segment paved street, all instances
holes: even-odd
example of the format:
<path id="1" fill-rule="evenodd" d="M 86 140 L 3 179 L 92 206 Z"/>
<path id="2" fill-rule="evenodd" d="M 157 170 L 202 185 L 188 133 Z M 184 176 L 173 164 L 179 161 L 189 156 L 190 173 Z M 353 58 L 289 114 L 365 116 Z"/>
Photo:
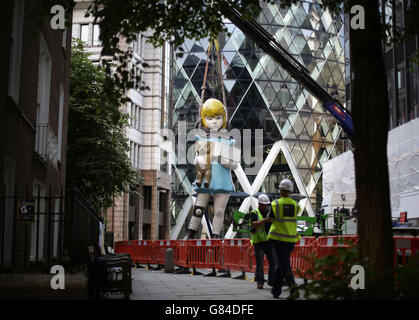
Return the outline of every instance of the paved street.
<path id="1" fill-rule="evenodd" d="M 229 278 L 217 277 L 205 277 L 198 275 L 165 273 L 164 270 L 147 270 L 144 268 L 132 269 L 133 283 L 133 292 L 130 297 L 131 300 L 275 300 L 270 293 L 271 287 L 265 283 L 264 289 L 256 289 L 256 283 L 252 281 L 254 274 L 247 273 L 247 280 L 241 280 Z M 290 293 L 285 287 L 280 298 L 286 298 Z M 197 270 L 204 274 L 208 274 L 212 270 L 202 269 Z M 303 279 L 296 279 L 298 286 L 303 283 Z M 241 274 L 237 272 L 232 272 L 232 278 Z M 300 296 L 303 297 L 303 293 L 300 290 Z"/>

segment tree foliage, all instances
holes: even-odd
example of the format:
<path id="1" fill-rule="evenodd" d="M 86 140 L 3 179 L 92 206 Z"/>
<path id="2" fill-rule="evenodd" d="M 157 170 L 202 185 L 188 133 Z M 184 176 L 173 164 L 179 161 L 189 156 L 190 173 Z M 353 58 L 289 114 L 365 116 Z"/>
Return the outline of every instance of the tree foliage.
<path id="1" fill-rule="evenodd" d="M 127 124 L 127 119 L 119 109 L 120 104 L 119 91 L 101 67 L 95 67 L 83 50 L 83 45 L 75 38 L 72 47 L 70 83 L 70 99 L 67 156 L 67 183 L 70 188 L 77 187 L 97 210 L 101 211 L 111 206 L 114 198 L 122 192 L 128 192 L 130 185 L 134 186 L 142 180 L 133 168 L 127 154 L 130 149 L 124 136 L 124 129 Z"/>
<path id="2" fill-rule="evenodd" d="M 365 266 L 365 261 L 359 262 L 358 252 L 355 246 L 334 247 L 335 251 L 333 254 L 329 254 L 317 259 L 310 257 L 310 261 L 315 261 L 306 273 L 306 277 L 312 280 L 305 285 L 305 298 L 320 300 L 345 300 L 362 299 L 368 297 L 368 285 L 363 289 L 355 290 L 350 287 L 351 280 L 354 275 L 351 272 L 351 268 L 355 265 L 361 265 Z M 367 274 L 366 278 L 369 278 Z"/>
<path id="3" fill-rule="evenodd" d="M 333 254 L 329 254 L 317 259 L 313 257 L 303 257 L 314 262 L 306 272 L 305 277 L 310 279 L 304 287 L 305 298 L 319 300 L 368 300 L 380 298 L 371 288 L 369 284 L 376 275 L 371 271 L 371 267 L 367 267 L 370 261 L 360 259 L 357 247 L 351 243 L 333 248 L 336 250 Z M 397 265 L 394 270 L 394 294 L 393 298 L 399 300 L 415 300 L 419 299 L 419 290 L 417 290 L 419 283 L 419 254 L 411 256 L 404 265 Z M 351 269 L 357 265 L 362 265 L 365 269 L 365 274 L 361 277 Z M 355 284 L 363 284 L 363 288 L 351 288 L 352 281 Z"/>
<path id="4" fill-rule="evenodd" d="M 143 90 L 149 89 L 143 81 L 138 78 L 134 80 L 134 75 L 130 70 L 128 64 L 132 57 L 132 50 L 121 44 L 135 41 L 139 32 L 154 31 L 146 40 L 156 46 L 161 45 L 166 42 L 178 47 L 181 52 L 185 39 L 192 38 L 199 39 L 214 36 L 221 32 L 228 32 L 224 24 L 223 15 L 227 7 L 234 5 L 242 12 L 245 17 L 256 16 L 261 12 L 261 2 L 270 3 L 279 2 L 274 0 L 185 0 L 181 1 L 175 0 L 130 0 L 124 1 L 92 0 L 87 15 L 92 15 L 100 26 L 100 39 L 103 47 L 102 56 L 112 57 L 117 66 L 113 67 L 105 61 L 104 65 L 106 72 L 114 75 L 117 86 L 124 90 L 131 88 L 139 83 L 138 89 Z M 382 24 L 382 37 L 388 43 L 398 43 L 419 32 L 417 21 L 419 14 L 419 4 L 415 1 L 411 1 L 406 13 L 408 18 L 404 30 L 392 24 Z M 66 15 L 70 14 L 76 3 L 72 0 L 37 0 L 32 17 L 41 25 L 44 15 L 50 15 L 49 9 L 54 5 L 61 4 L 66 8 Z M 318 2 L 322 8 L 326 8 L 337 16 L 344 11 L 348 14 L 351 0 L 323 0 Z M 300 0 L 280 0 L 280 5 L 285 8 L 300 3 Z M 381 0 L 386 4 L 391 4 L 392 0 Z M 419 53 L 413 61 L 419 63 Z M 121 43 L 121 35 L 124 40 Z M 149 65 L 143 64 L 144 68 Z"/>
<path id="5" fill-rule="evenodd" d="M 130 78 L 128 62 L 132 56 L 131 50 L 121 49 L 121 36 L 128 44 L 137 39 L 138 33 L 153 30 L 147 41 L 155 46 L 159 46 L 166 42 L 178 47 L 183 51 L 181 46 L 187 38 L 201 39 L 207 37 L 214 37 L 223 31 L 228 33 L 223 20 L 223 14 L 228 6 L 235 5 L 247 16 L 256 16 L 261 10 L 259 0 L 235 0 L 231 1 L 221 0 L 208 1 L 204 0 L 187 0 L 183 1 L 173 0 L 162 1 L 150 0 L 136 0 L 126 1 L 122 6 L 118 1 L 95 0 L 89 8 L 89 14 L 93 15 L 100 25 L 100 38 L 103 47 L 102 54 L 106 56 L 110 56 L 119 63 L 115 74 L 119 87 L 130 88 Z M 268 3 L 274 0 L 263 0 Z M 108 67 L 108 71 L 112 70 Z"/>

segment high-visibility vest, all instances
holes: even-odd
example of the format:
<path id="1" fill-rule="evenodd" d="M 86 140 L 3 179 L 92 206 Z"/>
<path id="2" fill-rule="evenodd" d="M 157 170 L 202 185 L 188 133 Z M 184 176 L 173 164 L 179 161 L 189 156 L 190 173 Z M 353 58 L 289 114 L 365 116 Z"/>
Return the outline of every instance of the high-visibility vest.
<path id="1" fill-rule="evenodd" d="M 268 241 L 268 240 L 265 229 L 265 225 L 263 223 L 256 228 L 256 230 L 251 233 L 251 245 L 259 243 Z M 259 210 L 259 209 L 255 210 L 252 210 L 252 213 L 256 213 L 259 221 L 264 219 L 262 215 Z M 250 228 L 251 226 L 251 220 L 249 220 Z"/>
<path id="2" fill-rule="evenodd" d="M 290 198 L 281 198 L 271 202 L 274 218 L 268 235 L 268 239 L 277 240 L 287 242 L 297 242 L 300 238 L 297 232 L 297 221 L 298 205 L 296 201 Z"/>

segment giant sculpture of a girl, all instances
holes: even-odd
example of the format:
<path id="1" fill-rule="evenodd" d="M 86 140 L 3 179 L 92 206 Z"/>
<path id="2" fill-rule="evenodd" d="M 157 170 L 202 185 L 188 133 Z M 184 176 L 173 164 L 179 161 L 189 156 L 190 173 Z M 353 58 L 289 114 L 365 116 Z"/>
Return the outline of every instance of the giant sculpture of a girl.
<path id="1" fill-rule="evenodd" d="M 231 170 L 235 170 L 238 165 L 232 158 L 226 150 L 231 150 L 236 140 L 231 139 L 226 129 L 227 121 L 227 114 L 226 109 L 222 102 L 213 98 L 209 98 L 202 106 L 200 113 L 201 131 L 203 135 L 195 136 L 196 144 L 196 156 L 194 161 L 197 173 L 197 179 L 194 184 L 195 191 L 198 193 L 196 201 L 187 231 L 186 239 L 192 239 L 196 234 L 204 212 L 212 194 L 214 205 L 214 214 L 212 224 L 212 238 L 219 238 L 224 219 L 225 210 L 230 197 L 230 193 L 234 192 L 234 188 L 231 176 Z"/>

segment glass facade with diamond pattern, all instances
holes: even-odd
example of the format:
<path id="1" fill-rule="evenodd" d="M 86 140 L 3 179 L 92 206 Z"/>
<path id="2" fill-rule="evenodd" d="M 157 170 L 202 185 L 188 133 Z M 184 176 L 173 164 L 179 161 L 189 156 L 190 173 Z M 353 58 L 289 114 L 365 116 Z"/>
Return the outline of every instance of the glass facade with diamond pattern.
<path id="1" fill-rule="evenodd" d="M 242 129 L 252 129 L 252 156 L 255 151 L 255 129 L 263 129 L 263 157 L 266 158 L 273 143 L 281 139 L 285 140 L 300 178 L 314 210 L 320 199 L 322 165 L 325 161 L 343 152 L 343 142 L 339 139 L 340 128 L 334 118 L 323 109 L 322 105 L 271 58 L 260 49 L 233 24 L 227 23 L 228 32 L 218 35 L 220 49 L 221 65 L 227 108 L 231 123 L 231 128 Z M 344 29 L 342 16 L 335 17 L 328 11 L 323 11 L 317 1 L 302 1 L 297 5 L 282 10 L 278 4 L 266 5 L 257 20 L 269 33 L 274 35 L 283 47 L 308 69 L 311 76 L 333 96 L 345 102 L 345 84 Z M 193 128 L 197 119 L 209 43 L 208 39 L 198 41 L 192 40 L 186 41 L 183 46 L 184 51 L 176 49 L 177 56 L 174 63 L 173 114 L 173 130 L 177 133 L 179 120 L 187 120 L 187 131 Z M 195 178 L 194 165 L 177 164 L 172 186 L 172 212 L 174 217 L 178 214 Z M 277 194 L 279 181 L 285 177 L 292 177 L 289 166 L 281 152 L 271 168 L 267 178 L 259 191 L 273 194 Z M 212 97 L 222 100 L 222 95 L 215 49 L 211 46 L 205 99 Z M 227 211 L 234 211 L 243 199 L 232 195 Z M 237 193 L 243 190 L 232 173 Z M 247 175 L 251 185 L 255 176 Z M 192 141 L 187 144 L 187 150 L 194 143 Z M 242 163 L 242 168 L 253 167 Z"/>

